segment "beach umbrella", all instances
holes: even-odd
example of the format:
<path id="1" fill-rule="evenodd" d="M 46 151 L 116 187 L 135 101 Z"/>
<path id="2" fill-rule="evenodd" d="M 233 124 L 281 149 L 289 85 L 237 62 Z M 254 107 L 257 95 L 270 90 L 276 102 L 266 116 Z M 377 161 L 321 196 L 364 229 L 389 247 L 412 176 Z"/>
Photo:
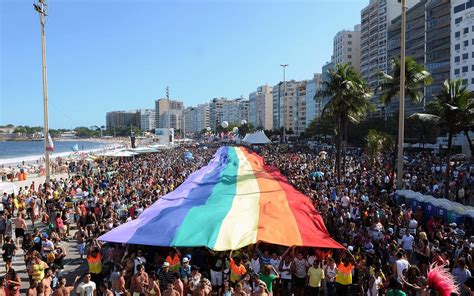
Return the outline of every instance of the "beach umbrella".
<path id="1" fill-rule="evenodd" d="M 324 173 L 320 171 L 318 171 L 310 173 L 310 177 L 315 178 L 320 178 L 324 176 Z"/>

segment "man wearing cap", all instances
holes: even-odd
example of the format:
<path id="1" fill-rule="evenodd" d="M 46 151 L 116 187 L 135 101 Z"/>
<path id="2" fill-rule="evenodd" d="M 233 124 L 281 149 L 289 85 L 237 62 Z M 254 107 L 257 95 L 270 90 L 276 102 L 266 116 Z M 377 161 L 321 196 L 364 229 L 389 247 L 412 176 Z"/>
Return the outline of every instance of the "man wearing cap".
<path id="1" fill-rule="evenodd" d="M 191 273 L 192 269 L 189 263 L 189 261 L 188 257 L 184 257 L 182 261 L 182 265 L 179 270 L 180 277 L 185 285 L 187 285 L 189 277 L 191 276 Z"/>
<path id="2" fill-rule="evenodd" d="M 172 271 L 170 271 L 170 263 L 165 261 L 162 266 L 158 273 L 158 278 L 160 286 L 160 290 L 164 291 L 165 290 L 168 288 L 168 284 L 174 282 L 174 276 Z"/>

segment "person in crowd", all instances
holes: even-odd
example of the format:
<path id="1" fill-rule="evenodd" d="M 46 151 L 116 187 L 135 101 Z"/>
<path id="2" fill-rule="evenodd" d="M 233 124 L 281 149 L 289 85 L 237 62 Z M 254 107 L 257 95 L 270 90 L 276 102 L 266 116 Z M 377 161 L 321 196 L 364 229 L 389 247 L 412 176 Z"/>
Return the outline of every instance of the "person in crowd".
<path id="1" fill-rule="evenodd" d="M 161 268 L 158 272 L 158 279 L 160 284 L 160 288 L 162 292 L 169 288 L 169 283 L 173 284 L 173 290 L 174 288 L 174 282 L 175 278 L 173 273 L 170 269 L 170 265 L 169 262 L 165 261 L 162 266 Z"/>
<path id="2" fill-rule="evenodd" d="M 10 296 L 19 296 L 20 294 L 21 283 L 21 279 L 18 273 L 12 268 L 10 268 L 7 272 L 6 277 L 5 275 L 5 280 L 7 284 L 7 295 Z"/>
<path id="3" fill-rule="evenodd" d="M 149 275 L 149 281 L 148 286 L 146 290 L 146 295 L 149 296 L 161 296 L 161 292 L 160 290 L 158 281 L 157 276 L 155 272 L 151 272 Z"/>
<path id="4" fill-rule="evenodd" d="M 164 296 L 180 296 L 179 292 L 178 291 L 174 289 L 174 283 L 172 282 L 168 282 L 166 288 L 167 289 L 164 289 L 161 295 Z"/>
<path id="5" fill-rule="evenodd" d="M 60 278 L 59 280 L 59 284 L 57 288 L 52 295 L 53 296 L 69 296 L 71 292 L 74 288 L 77 282 L 80 278 L 80 276 L 76 276 L 76 277 L 73 284 L 71 286 L 67 286 L 67 281 L 65 277 Z"/>
<path id="6" fill-rule="evenodd" d="M 90 272 L 86 272 L 83 276 L 83 281 L 77 286 L 76 290 L 76 294 L 79 296 L 97 296 L 97 292 L 96 285 L 97 284 L 92 281 L 91 280 L 91 274 Z"/>
<path id="7" fill-rule="evenodd" d="M 82 292 L 91 295 L 111 290 L 117 295 L 128 295 L 137 276 L 139 264 L 149 276 L 148 283 L 138 292 L 147 295 L 158 293 L 209 295 L 211 289 L 207 279 L 212 281 L 212 290 L 221 295 L 224 281 L 230 281 L 234 295 L 252 294 L 257 295 L 308 295 L 316 290 L 319 277 L 319 293 L 327 295 L 344 295 L 350 293 L 401 295 L 427 293 L 426 276 L 430 263 L 442 265 L 469 289 L 470 275 L 474 267 L 472 258 L 474 242 L 472 220 L 442 216 L 433 210 L 427 214 L 426 208 L 407 199 L 403 201 L 395 192 L 395 176 L 389 154 L 380 156 L 378 161 L 372 162 L 363 150 L 349 149 L 345 159 L 345 172 L 339 180 L 333 170 L 335 154 L 332 148 L 312 149 L 299 142 L 291 146 L 277 144 L 267 145 L 248 153 L 259 153 L 266 166 L 277 168 L 291 185 L 306 195 L 323 219 L 330 234 L 351 252 L 303 247 L 284 251 L 284 247 L 260 243 L 231 253 L 215 252 L 202 248 L 156 248 L 148 246 L 101 244 L 96 239 L 102 234 L 126 222 L 139 218 L 143 211 L 163 196 L 177 188 L 191 174 L 209 162 L 219 145 L 207 144 L 207 149 L 189 146 L 175 148 L 128 158 L 104 158 L 92 162 L 77 160 L 66 164 L 71 169 L 68 177 L 21 188 L 17 194 L 4 194 L 2 200 L 3 213 L 0 219 L 0 232 L 5 240 L 11 230 L 8 225 L 9 217 L 14 217 L 16 247 L 21 242 L 28 273 L 32 280 L 28 293 L 34 296 L 49 279 L 47 268 L 54 269 L 56 264 L 61 265 L 66 255 L 65 241 L 69 236 L 64 230 L 67 219 L 64 214 L 72 211 L 76 216 L 69 223 L 81 257 L 87 255 L 87 264 L 93 277 L 87 283 L 95 282 L 100 291 L 88 288 Z M 443 197 L 446 174 L 437 157 L 425 152 L 405 154 L 410 161 L 405 167 L 404 187 L 436 198 Z M 474 191 L 474 171 L 469 170 L 452 170 L 449 199 L 466 202 Z M 279 274 L 281 278 L 266 283 L 258 278 L 266 275 L 270 264 L 272 268 L 269 277 Z M 52 293 L 65 293 L 53 274 L 51 282 Z M 187 161 L 181 156 L 187 150 L 193 153 L 194 161 Z M 27 222 L 22 220 L 29 219 L 38 227 L 28 231 Z M 2 250 L 11 249 L 6 240 Z M 157 290 L 153 277 L 156 270 Z M 323 173 L 314 178 L 313 172 Z M 103 282 L 111 288 L 104 290 Z M 174 288 L 167 289 L 170 282 Z"/>
<path id="8" fill-rule="evenodd" d="M 313 262 L 312 266 L 308 269 L 307 282 L 308 289 L 309 291 L 309 295 L 314 296 L 319 296 L 322 280 L 324 280 L 325 276 L 324 272 L 320 265 L 319 259 L 315 259 Z"/>
<path id="9" fill-rule="evenodd" d="M 148 275 L 145 271 L 143 265 L 139 264 L 137 267 L 137 273 L 133 276 L 131 285 L 130 289 L 134 296 L 138 296 L 142 294 L 146 294 L 147 289 L 149 284 L 149 279 Z"/>

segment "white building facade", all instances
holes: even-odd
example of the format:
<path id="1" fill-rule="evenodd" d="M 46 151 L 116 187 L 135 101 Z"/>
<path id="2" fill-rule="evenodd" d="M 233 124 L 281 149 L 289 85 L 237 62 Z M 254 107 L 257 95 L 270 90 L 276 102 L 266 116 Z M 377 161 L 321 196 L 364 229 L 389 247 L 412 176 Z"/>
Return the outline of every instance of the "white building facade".
<path id="1" fill-rule="evenodd" d="M 285 85 L 281 82 L 273 87 L 273 129 L 278 130 L 284 126 L 287 131 L 291 131 L 296 132 L 297 130 L 298 122 L 297 118 L 298 114 L 298 98 L 300 82 L 293 80 L 289 80 L 291 81 L 286 81 L 286 90 Z"/>
<path id="2" fill-rule="evenodd" d="M 210 127 L 210 105 L 207 103 L 203 104 L 199 104 L 196 108 L 196 127 L 198 132 L 209 127 Z"/>
<path id="3" fill-rule="evenodd" d="M 461 80 L 463 86 L 467 86 L 469 90 L 474 91 L 474 0 L 451 0 L 451 58 L 450 65 L 451 63 L 450 75 L 451 79 Z"/>
<path id="4" fill-rule="evenodd" d="M 322 74 L 316 73 L 311 80 L 307 81 L 306 88 L 306 127 L 308 127 L 314 119 L 321 117 L 321 111 L 324 106 L 321 106 L 323 100 L 320 98 L 315 98 L 317 92 L 322 89 L 323 81 Z"/>
<path id="5" fill-rule="evenodd" d="M 271 130 L 273 127 L 273 100 L 272 87 L 267 85 L 257 87 L 257 91 L 253 92 L 249 94 L 249 123 L 253 125 L 256 129 Z"/>
<path id="6" fill-rule="evenodd" d="M 151 109 L 141 109 L 139 110 L 140 114 L 140 127 L 142 131 L 149 131 L 155 129 L 155 110 Z"/>
<path id="7" fill-rule="evenodd" d="M 337 64 L 346 63 L 353 67 L 356 71 L 360 71 L 360 30 L 361 26 L 359 24 L 355 26 L 353 30 L 343 30 L 338 32 L 334 38 L 333 43 L 333 49 L 332 62 L 337 65 Z"/>
<path id="8" fill-rule="evenodd" d="M 399 0 L 370 0 L 369 5 L 362 9 L 361 13 L 360 46 L 360 72 L 362 76 L 373 89 L 378 85 L 380 78 L 378 74 L 381 71 L 386 73 L 388 69 L 387 50 L 387 30 L 392 20 L 401 14 L 401 4 Z M 420 0 L 406 0 L 407 9 L 413 6 Z"/>

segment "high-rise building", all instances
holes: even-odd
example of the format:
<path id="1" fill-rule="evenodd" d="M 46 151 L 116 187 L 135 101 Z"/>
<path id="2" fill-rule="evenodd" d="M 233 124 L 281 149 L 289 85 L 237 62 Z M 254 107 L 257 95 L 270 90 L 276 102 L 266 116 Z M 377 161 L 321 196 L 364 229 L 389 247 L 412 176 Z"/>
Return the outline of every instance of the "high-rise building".
<path id="1" fill-rule="evenodd" d="M 469 90 L 474 91 L 474 0 L 451 0 L 451 65 L 451 71 L 450 75 L 451 79 L 460 79 L 463 86 L 467 86 Z"/>
<path id="2" fill-rule="evenodd" d="M 426 103 L 430 102 L 440 91 L 445 80 L 450 78 L 450 62 L 451 26 L 451 12 L 450 0 L 428 0 L 426 4 L 426 51 L 425 64 L 432 77 L 432 83 L 425 88 L 425 99 Z"/>
<path id="3" fill-rule="evenodd" d="M 401 14 L 401 4 L 399 0 L 370 0 L 370 4 L 361 10 L 361 23 L 360 52 L 361 56 L 360 61 L 360 73 L 372 89 L 376 88 L 380 82 L 379 71 L 386 72 L 388 68 L 387 51 L 387 30 L 392 20 Z M 406 0 L 407 9 L 413 6 L 420 0 Z M 374 103 L 378 103 L 378 98 L 373 98 Z"/>
<path id="4" fill-rule="evenodd" d="M 306 127 L 308 127 L 314 119 L 321 117 L 321 111 L 324 106 L 320 106 L 323 104 L 323 100 L 320 98 L 315 98 L 316 93 L 321 90 L 323 85 L 323 81 L 322 74 L 315 73 L 313 79 L 307 81 L 306 86 Z"/>
<path id="5" fill-rule="evenodd" d="M 273 127 L 273 102 L 272 87 L 267 85 L 259 86 L 256 91 L 249 94 L 249 123 L 253 125 L 256 129 L 271 130 Z"/>
<path id="6" fill-rule="evenodd" d="M 286 131 L 293 131 L 295 134 L 297 131 L 298 120 L 297 122 L 298 95 L 299 93 L 303 94 L 300 90 L 299 85 L 304 82 L 300 82 L 293 80 L 289 80 L 291 81 L 286 81 L 286 90 L 283 81 L 273 87 L 273 129 L 277 130 L 285 126 Z"/>
<path id="7" fill-rule="evenodd" d="M 210 126 L 212 130 L 216 130 L 216 127 L 223 121 L 222 117 L 223 111 L 223 106 L 226 100 L 228 99 L 221 97 L 217 98 L 215 98 L 211 100 L 210 104 L 209 119 Z"/>
<path id="8" fill-rule="evenodd" d="M 149 131 L 155 129 L 155 110 L 151 109 L 141 109 L 139 110 L 140 114 L 140 121 L 141 119 L 140 129 L 143 131 Z"/>
<path id="9" fill-rule="evenodd" d="M 139 111 L 134 110 L 132 111 L 114 111 L 106 113 L 106 128 L 109 132 L 115 128 L 121 128 L 134 126 L 140 128 L 141 122 L 141 117 Z"/>
<path id="10" fill-rule="evenodd" d="M 166 99 L 168 98 L 163 98 L 155 101 L 155 113 L 156 117 L 155 124 L 156 128 L 173 128 L 176 130 L 181 130 L 182 126 L 183 112 L 183 104 L 181 101 Z"/>
<path id="11" fill-rule="evenodd" d="M 306 80 L 298 82 L 297 93 L 297 98 L 295 108 L 294 125 L 295 126 L 294 130 L 295 134 L 299 135 L 303 133 L 304 132 L 306 128 L 307 106 L 306 107 L 307 101 L 306 102 L 307 81 Z"/>
<path id="12" fill-rule="evenodd" d="M 343 30 L 338 32 L 334 38 L 333 43 L 333 48 L 332 63 L 337 64 L 346 63 L 351 66 L 357 71 L 361 70 L 360 69 L 360 26 L 359 24 L 355 26 L 353 30 Z"/>
<path id="13" fill-rule="evenodd" d="M 198 132 L 197 121 L 197 108 L 195 107 L 188 107 L 183 110 L 184 122 L 183 120 L 184 125 L 183 130 L 184 128 L 185 133 L 193 133 Z"/>
<path id="14" fill-rule="evenodd" d="M 198 132 L 209 127 L 210 127 L 210 108 L 209 103 L 204 103 L 206 104 L 199 104 L 196 108 L 197 117 L 196 120 L 197 130 Z"/>
<path id="15" fill-rule="evenodd" d="M 426 11 L 425 6 L 427 0 L 422 0 L 408 10 L 407 9 L 406 18 L 406 40 L 405 45 L 406 55 L 414 59 L 418 64 L 425 65 L 425 47 L 426 43 L 425 14 Z M 387 30 L 387 54 L 388 66 L 385 72 L 391 75 L 393 74 L 393 70 L 391 66 L 391 59 L 400 57 L 401 41 L 401 15 L 393 19 Z M 406 95 L 405 102 L 405 109 L 407 114 L 423 111 L 423 102 L 416 104 L 411 101 L 413 100 Z M 384 111 L 390 114 L 392 114 L 399 109 L 399 102 L 398 98 L 393 98 L 392 103 L 384 107 Z M 420 91 L 424 94 L 424 88 Z"/>
<path id="16" fill-rule="evenodd" d="M 226 121 L 230 124 L 240 124 L 242 120 L 248 121 L 248 117 L 249 101 L 243 98 L 238 98 L 231 100 L 225 100 L 223 104 L 222 113 L 222 121 Z"/>

